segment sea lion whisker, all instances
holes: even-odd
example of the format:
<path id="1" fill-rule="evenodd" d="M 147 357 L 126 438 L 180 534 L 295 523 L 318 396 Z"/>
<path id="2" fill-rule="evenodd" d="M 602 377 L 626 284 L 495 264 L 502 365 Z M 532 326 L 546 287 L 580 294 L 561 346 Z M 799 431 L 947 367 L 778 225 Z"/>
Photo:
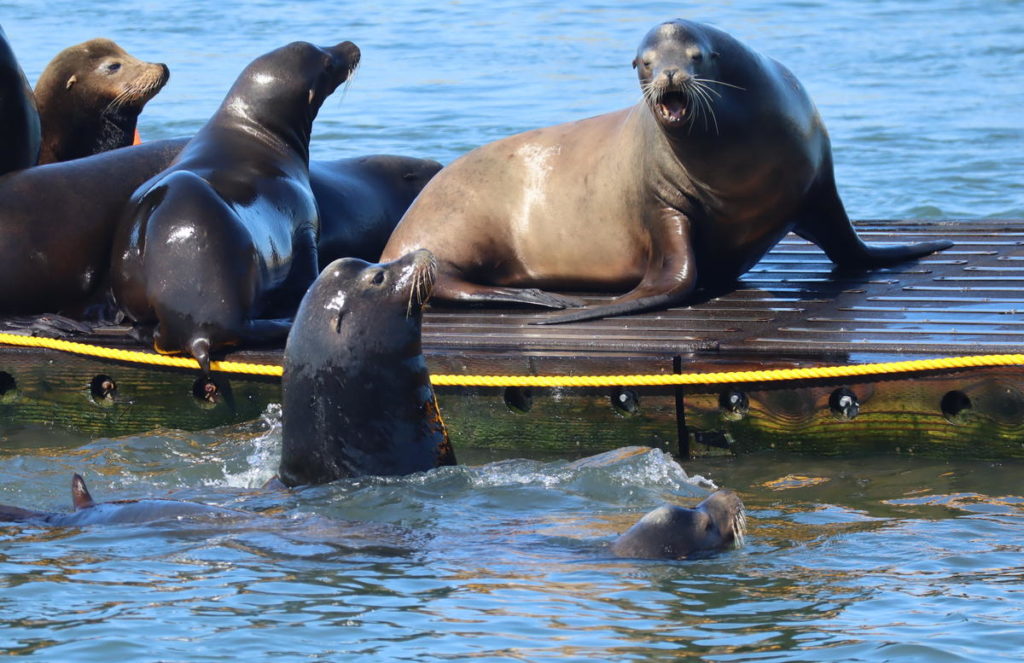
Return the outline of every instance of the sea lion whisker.
<path id="1" fill-rule="evenodd" d="M 703 106 L 707 112 L 705 116 L 705 129 L 707 129 L 707 116 L 710 116 L 715 128 L 716 135 L 720 135 L 717 119 L 714 112 L 713 101 L 706 87 L 700 84 L 695 84 L 694 90 L 700 100 L 699 105 Z"/>
<path id="2" fill-rule="evenodd" d="M 743 91 L 746 91 L 746 88 L 736 85 L 713 79 L 702 78 L 698 79 L 694 79 L 702 83 L 711 83 L 728 87 Z"/>
<path id="3" fill-rule="evenodd" d="M 694 85 L 700 87 L 704 90 L 712 94 L 717 98 L 721 98 L 721 92 L 709 87 L 706 83 L 711 79 L 704 79 L 694 78 L 692 80 Z"/>

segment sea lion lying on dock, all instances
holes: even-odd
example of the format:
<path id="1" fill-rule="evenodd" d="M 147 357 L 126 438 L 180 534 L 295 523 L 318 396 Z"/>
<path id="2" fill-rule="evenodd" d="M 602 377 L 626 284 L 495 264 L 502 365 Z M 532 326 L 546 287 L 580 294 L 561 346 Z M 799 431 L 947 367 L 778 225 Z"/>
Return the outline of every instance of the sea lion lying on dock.
<path id="1" fill-rule="evenodd" d="M 210 351 L 243 343 L 267 343 L 285 339 L 291 321 L 279 319 L 292 314 L 299 299 L 318 274 L 316 243 L 320 217 L 309 180 L 309 144 L 312 124 L 324 100 L 352 73 L 359 61 L 359 49 L 348 41 L 324 48 L 298 41 L 256 58 L 241 74 L 214 115 L 187 144 L 172 166 L 141 186 L 132 198 L 114 240 L 110 281 L 117 306 L 140 327 L 152 327 L 153 347 L 161 353 L 187 352 L 197 359 L 204 373 L 209 373 Z"/>
<path id="2" fill-rule="evenodd" d="M 10 172 L 28 168 L 36 164 L 39 155 L 41 138 L 40 120 L 32 89 L 12 49 L 1 26 L 0 29 L 0 175 Z"/>
<path id="3" fill-rule="evenodd" d="M 687 303 L 699 288 L 717 292 L 730 286 L 790 231 L 818 244 L 839 267 L 865 269 L 911 260 L 952 246 L 945 240 L 893 246 L 868 246 L 858 237 L 837 194 L 829 138 L 817 109 L 791 71 L 712 26 L 679 19 L 657 25 L 642 39 L 633 62 L 644 98 L 633 107 L 575 122 L 530 131 L 487 144 L 455 160 L 430 181 L 401 220 L 380 259 L 386 261 L 421 247 L 433 251 L 439 263 L 435 299 L 469 303 L 514 303 L 556 308 L 578 306 L 581 301 L 539 289 L 624 292 L 609 304 L 549 316 L 538 323 L 557 323 L 648 311 Z"/>

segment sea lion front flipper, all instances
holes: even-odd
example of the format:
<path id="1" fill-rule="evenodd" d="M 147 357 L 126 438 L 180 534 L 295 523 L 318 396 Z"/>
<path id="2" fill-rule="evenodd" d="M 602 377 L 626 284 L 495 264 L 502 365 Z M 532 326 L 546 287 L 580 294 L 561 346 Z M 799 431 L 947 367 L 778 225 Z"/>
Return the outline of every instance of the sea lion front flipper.
<path id="1" fill-rule="evenodd" d="M 887 245 L 869 245 L 863 242 L 850 221 L 836 189 L 831 163 L 822 167 L 822 178 L 812 186 L 805 199 L 794 230 L 797 235 L 814 243 L 824 251 L 831 261 L 841 268 L 858 269 L 868 269 L 891 265 L 925 256 L 952 247 L 954 242 L 947 240 L 939 240 L 909 244 Z"/>
<path id="2" fill-rule="evenodd" d="M 554 315 L 530 323 L 544 325 L 595 319 L 670 307 L 684 301 L 693 293 L 696 283 L 695 259 L 691 239 L 689 218 L 673 209 L 663 209 L 652 228 L 651 252 L 643 279 L 634 289 L 607 304 Z"/>
<path id="3" fill-rule="evenodd" d="M 83 479 L 78 473 L 74 473 L 72 480 L 72 497 L 74 509 L 77 510 L 93 507 L 95 503 Z"/>
<path id="4" fill-rule="evenodd" d="M 584 306 L 585 302 L 578 298 L 557 294 L 534 288 L 517 288 L 485 285 L 468 281 L 451 268 L 447 269 L 439 265 L 433 296 L 437 299 L 469 304 L 520 304 L 555 309 L 575 308 Z"/>

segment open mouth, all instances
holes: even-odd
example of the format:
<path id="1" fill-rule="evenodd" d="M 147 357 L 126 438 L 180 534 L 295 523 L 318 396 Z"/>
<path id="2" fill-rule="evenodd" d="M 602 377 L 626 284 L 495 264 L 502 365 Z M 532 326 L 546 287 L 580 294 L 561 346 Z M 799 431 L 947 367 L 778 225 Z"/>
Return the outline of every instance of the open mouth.
<path id="1" fill-rule="evenodd" d="M 662 121 L 671 124 L 682 122 L 686 117 L 688 109 L 688 97 L 682 91 L 666 91 L 658 100 L 654 105 L 655 109 Z"/>

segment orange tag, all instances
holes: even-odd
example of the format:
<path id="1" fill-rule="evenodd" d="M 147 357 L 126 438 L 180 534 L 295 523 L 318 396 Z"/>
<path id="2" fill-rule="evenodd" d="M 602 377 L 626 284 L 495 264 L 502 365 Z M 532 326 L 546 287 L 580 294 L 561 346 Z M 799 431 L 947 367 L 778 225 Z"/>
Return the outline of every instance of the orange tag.
<path id="1" fill-rule="evenodd" d="M 138 145 L 142 143 L 141 137 L 139 132 L 137 128 L 135 130 L 133 141 L 132 145 Z"/>

